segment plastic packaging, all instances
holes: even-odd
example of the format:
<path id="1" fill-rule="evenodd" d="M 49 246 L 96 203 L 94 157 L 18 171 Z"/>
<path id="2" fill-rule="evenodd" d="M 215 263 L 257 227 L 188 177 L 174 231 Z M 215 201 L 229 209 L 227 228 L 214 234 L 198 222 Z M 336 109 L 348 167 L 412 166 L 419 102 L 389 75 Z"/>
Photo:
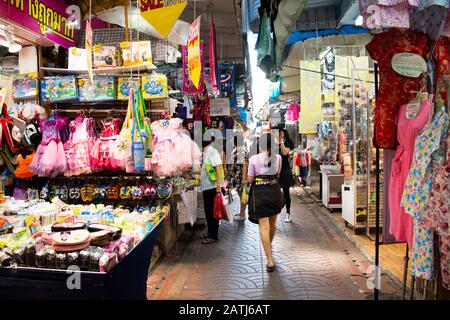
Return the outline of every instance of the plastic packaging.
<path id="1" fill-rule="evenodd" d="M 73 266 L 79 266 L 80 262 L 80 254 L 77 252 L 72 252 L 67 254 L 67 265 L 68 267 Z"/>
<path id="2" fill-rule="evenodd" d="M 102 272 L 109 272 L 115 265 L 117 261 L 117 255 L 113 253 L 110 253 L 106 252 L 100 257 L 99 262 L 99 271 Z"/>
<path id="3" fill-rule="evenodd" d="M 63 270 L 67 269 L 67 254 L 65 253 L 57 253 L 56 256 L 56 269 L 60 269 Z"/>
<path id="4" fill-rule="evenodd" d="M 89 270 L 89 267 L 90 253 L 88 249 L 84 250 L 83 250 L 79 253 L 79 257 L 80 265 L 81 270 L 85 271 Z"/>
<path id="5" fill-rule="evenodd" d="M 92 271 L 99 271 L 99 263 L 100 259 L 104 253 L 104 250 L 100 248 L 96 248 L 92 250 L 90 250 L 90 251 L 89 270 Z"/>
<path id="6" fill-rule="evenodd" d="M 48 248 L 46 251 L 46 258 L 47 268 L 54 269 L 56 268 L 56 253 L 53 248 Z"/>

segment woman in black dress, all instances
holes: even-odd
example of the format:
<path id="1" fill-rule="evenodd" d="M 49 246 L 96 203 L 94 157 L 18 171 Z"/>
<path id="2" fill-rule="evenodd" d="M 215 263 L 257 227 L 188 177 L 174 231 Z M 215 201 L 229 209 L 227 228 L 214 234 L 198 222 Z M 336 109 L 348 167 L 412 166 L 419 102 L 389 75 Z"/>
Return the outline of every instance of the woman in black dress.
<path id="1" fill-rule="evenodd" d="M 290 162 L 290 151 L 294 149 L 294 145 L 288 134 L 287 130 L 283 129 L 279 129 L 280 154 L 282 158 L 282 166 L 280 175 L 279 180 L 279 184 L 283 190 L 283 194 L 285 199 L 286 211 L 285 222 L 290 224 L 291 220 L 291 215 L 290 211 L 291 203 L 291 199 L 289 190 L 295 183 L 292 173 Z"/>

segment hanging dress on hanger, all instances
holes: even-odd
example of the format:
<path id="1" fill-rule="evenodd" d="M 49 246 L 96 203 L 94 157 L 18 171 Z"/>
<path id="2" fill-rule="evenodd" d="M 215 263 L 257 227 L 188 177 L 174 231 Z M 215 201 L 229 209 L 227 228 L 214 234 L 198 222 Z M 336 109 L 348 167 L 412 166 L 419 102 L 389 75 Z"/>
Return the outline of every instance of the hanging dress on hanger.
<path id="1" fill-rule="evenodd" d="M 425 100 L 421 105 L 420 111 L 415 118 L 409 119 L 406 117 L 407 105 L 403 105 L 399 110 L 397 118 L 397 137 L 398 145 L 392 162 L 391 173 L 389 183 L 389 199 L 388 197 L 390 212 L 390 233 L 395 236 L 396 240 L 399 242 L 407 241 L 410 247 L 412 245 L 413 219 L 411 216 L 406 214 L 400 204 L 406 180 L 413 160 L 414 150 L 414 144 L 417 137 L 428 121 L 431 108 L 431 103 Z"/>

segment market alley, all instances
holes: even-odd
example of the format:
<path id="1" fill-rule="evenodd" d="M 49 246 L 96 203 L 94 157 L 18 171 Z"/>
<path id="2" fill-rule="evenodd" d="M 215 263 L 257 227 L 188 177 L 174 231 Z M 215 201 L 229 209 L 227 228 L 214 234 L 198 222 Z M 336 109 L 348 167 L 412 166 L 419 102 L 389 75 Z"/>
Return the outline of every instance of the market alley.
<path id="1" fill-rule="evenodd" d="M 205 230 L 187 231 L 171 254 L 163 258 L 149 277 L 147 295 L 148 299 L 234 299 L 238 300 L 257 299 L 370 299 L 373 291 L 368 288 L 371 276 L 370 262 L 329 219 L 324 208 L 304 191 L 299 195 L 291 189 L 293 202 L 292 223 L 285 223 L 283 214 L 279 215 L 277 230 L 273 245 L 274 258 L 278 269 L 271 274 L 265 271 L 266 259 L 259 238 L 258 226 L 248 221 L 230 223 L 222 222 L 220 226 L 220 242 L 210 245 L 202 245 L 200 238 Z M 398 294 L 399 289 L 387 276 L 382 275 L 382 291 L 389 295 Z"/>

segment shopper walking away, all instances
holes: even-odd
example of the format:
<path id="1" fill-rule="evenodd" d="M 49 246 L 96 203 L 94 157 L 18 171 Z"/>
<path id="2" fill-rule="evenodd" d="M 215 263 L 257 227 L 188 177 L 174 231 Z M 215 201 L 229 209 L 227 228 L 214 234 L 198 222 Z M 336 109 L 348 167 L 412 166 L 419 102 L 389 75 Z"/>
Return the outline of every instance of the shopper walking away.
<path id="1" fill-rule="evenodd" d="M 279 184 L 283 190 L 284 200 L 285 198 L 286 211 L 285 222 L 290 224 L 291 220 L 291 214 L 290 210 L 291 204 L 290 189 L 295 183 L 294 177 L 293 177 L 290 164 L 290 152 L 294 149 L 294 145 L 288 134 L 287 130 L 283 129 L 279 129 L 279 135 L 280 153 L 282 160 L 282 164 L 281 171 L 279 179 Z"/>
<path id="2" fill-rule="evenodd" d="M 223 144 L 221 141 L 216 141 L 215 137 L 211 137 L 211 142 L 205 149 L 203 159 L 203 163 L 201 173 L 201 187 L 203 195 L 205 215 L 207 221 L 208 233 L 203 236 L 202 244 L 209 244 L 217 242 L 218 238 L 219 221 L 215 219 L 213 215 L 214 205 L 214 199 L 217 193 L 221 193 L 222 187 L 222 183 L 224 176 L 223 163 L 220 150 Z"/>
<path id="3" fill-rule="evenodd" d="M 241 197 L 244 190 L 246 186 L 247 181 L 248 159 L 248 153 L 244 145 L 238 146 L 238 138 L 235 136 L 233 140 L 233 148 L 231 156 L 231 163 L 227 164 L 226 176 L 228 184 L 227 189 L 235 189 L 240 197 Z M 233 219 L 239 221 L 241 220 L 245 220 L 245 214 L 246 204 L 241 202 L 240 207 L 240 213 L 235 215 Z"/>
<path id="4" fill-rule="evenodd" d="M 249 196 L 249 219 L 253 222 L 259 223 L 261 241 L 268 260 L 267 267 L 267 272 L 271 272 L 275 270 L 275 265 L 272 255 L 272 242 L 275 235 L 277 216 L 281 211 L 284 205 L 283 196 L 277 179 L 281 170 L 281 155 L 271 153 L 273 143 L 271 134 L 266 133 L 261 136 L 259 141 L 260 151 L 249 159 L 248 177 L 248 181 L 251 185 Z"/>

